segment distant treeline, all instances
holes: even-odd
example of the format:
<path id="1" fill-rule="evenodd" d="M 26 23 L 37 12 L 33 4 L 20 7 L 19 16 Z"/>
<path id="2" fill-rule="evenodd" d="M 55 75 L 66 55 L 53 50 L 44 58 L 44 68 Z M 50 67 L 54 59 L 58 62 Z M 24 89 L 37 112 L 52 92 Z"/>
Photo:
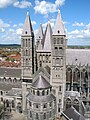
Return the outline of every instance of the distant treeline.
<path id="1" fill-rule="evenodd" d="M 22 46 L 19 44 L 0 44 L 0 48 L 20 48 Z M 90 46 L 85 46 L 73 45 L 68 45 L 67 48 L 70 49 L 90 49 Z"/>
<path id="2" fill-rule="evenodd" d="M 67 48 L 70 49 L 90 49 L 90 46 L 85 46 L 73 45 L 68 45 Z"/>
<path id="3" fill-rule="evenodd" d="M 0 48 L 18 48 L 22 46 L 19 44 L 0 44 Z"/>

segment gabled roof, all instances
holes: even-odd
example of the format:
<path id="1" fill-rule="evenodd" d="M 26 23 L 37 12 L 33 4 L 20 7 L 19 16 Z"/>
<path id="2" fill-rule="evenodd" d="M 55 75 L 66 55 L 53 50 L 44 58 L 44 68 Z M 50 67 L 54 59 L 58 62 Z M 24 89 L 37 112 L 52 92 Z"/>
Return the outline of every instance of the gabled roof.
<path id="1" fill-rule="evenodd" d="M 39 75 L 40 74 L 44 75 L 44 76 L 48 82 L 50 78 L 50 74 L 46 68 L 41 67 L 33 74 L 32 78 L 33 76 L 34 80 L 35 81 Z"/>
<path id="2" fill-rule="evenodd" d="M 58 13 L 56 21 L 54 28 L 53 35 L 66 35 L 64 26 L 63 22 L 61 18 L 60 10 L 58 10 Z"/>
<path id="3" fill-rule="evenodd" d="M 71 120 L 69 119 L 76 120 L 85 120 L 85 118 L 72 106 L 66 110 L 61 114 L 65 117 L 66 117 L 67 120 Z"/>
<path id="4" fill-rule="evenodd" d="M 33 30 L 30 18 L 29 12 L 27 12 L 27 13 L 24 25 L 22 33 L 22 36 L 30 35 L 31 37 L 33 34 Z"/>
<path id="5" fill-rule="evenodd" d="M 32 83 L 32 87 L 36 88 L 37 89 L 46 89 L 52 86 L 50 84 L 44 77 L 44 76 L 41 75 L 43 74 L 39 73 L 39 75 L 37 79 Z"/>
<path id="6" fill-rule="evenodd" d="M 49 21 L 46 27 L 45 38 L 44 46 L 43 50 L 50 51 L 51 51 L 51 43 L 52 31 L 51 26 Z"/>

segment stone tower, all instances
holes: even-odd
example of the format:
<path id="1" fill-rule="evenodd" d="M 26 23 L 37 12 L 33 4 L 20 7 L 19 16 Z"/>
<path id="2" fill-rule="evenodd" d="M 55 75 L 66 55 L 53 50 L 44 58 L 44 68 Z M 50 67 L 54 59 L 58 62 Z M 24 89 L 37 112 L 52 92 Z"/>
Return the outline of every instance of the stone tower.
<path id="1" fill-rule="evenodd" d="M 55 120 L 56 114 L 56 98 L 52 93 L 52 87 L 45 77 L 46 77 L 44 73 L 43 75 L 41 71 L 39 74 L 40 75 L 35 76 L 37 77 L 33 79 L 37 79 L 32 81 L 34 81 L 31 86 L 29 94 L 27 96 L 27 114 L 28 120 Z"/>
<path id="2" fill-rule="evenodd" d="M 26 95 L 28 94 L 28 90 L 26 90 L 30 88 L 30 84 L 32 83 L 32 74 L 34 74 L 34 52 L 35 54 L 34 49 L 34 35 L 32 26 L 29 13 L 27 11 L 26 19 L 24 25 L 24 26 L 21 37 L 21 63 L 22 67 L 21 76 L 23 81 L 22 84 L 22 101 L 23 107 L 22 105 L 22 110 L 25 111 L 26 107 Z"/>
<path id="3" fill-rule="evenodd" d="M 66 37 L 65 30 L 62 19 L 61 18 L 60 10 L 59 9 L 56 21 L 54 28 L 54 29 L 51 42 L 51 59 L 52 57 L 51 64 L 51 84 L 53 87 L 53 91 L 56 96 L 57 100 L 57 115 L 59 115 L 59 113 L 63 110 L 64 94 L 66 86 Z"/>
<path id="4" fill-rule="evenodd" d="M 34 35 L 31 22 L 30 17 L 28 11 L 27 14 L 26 19 L 24 25 L 24 26 L 21 37 L 21 50 L 22 62 L 21 60 L 22 68 L 22 78 L 25 79 L 23 78 L 27 79 L 31 77 L 32 75 L 33 73 L 34 75 Z"/>

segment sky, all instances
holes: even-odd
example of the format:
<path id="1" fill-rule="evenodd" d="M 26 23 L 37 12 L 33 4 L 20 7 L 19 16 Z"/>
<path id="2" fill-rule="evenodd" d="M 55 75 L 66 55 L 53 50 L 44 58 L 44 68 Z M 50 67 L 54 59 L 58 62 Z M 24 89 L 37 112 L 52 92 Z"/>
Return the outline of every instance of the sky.
<path id="1" fill-rule="evenodd" d="M 65 27 L 67 34 L 68 41 L 67 44 L 70 45 L 90 45 L 90 0 L 0 0 L 0 44 L 20 44 L 21 42 L 20 36 L 21 36 L 22 31 L 24 23 L 26 16 L 27 11 L 31 12 L 30 13 L 30 16 L 32 23 L 35 35 L 36 35 L 37 32 L 40 24 L 41 22 L 44 30 L 45 30 L 48 20 L 50 21 L 53 30 L 58 11 L 58 9 L 60 9 L 62 17 Z"/>

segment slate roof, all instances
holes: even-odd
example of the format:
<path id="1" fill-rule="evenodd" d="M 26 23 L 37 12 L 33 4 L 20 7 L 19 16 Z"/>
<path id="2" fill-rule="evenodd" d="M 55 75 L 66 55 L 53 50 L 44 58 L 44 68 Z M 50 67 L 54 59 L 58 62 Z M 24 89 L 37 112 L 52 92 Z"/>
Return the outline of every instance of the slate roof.
<path id="1" fill-rule="evenodd" d="M 36 103 L 42 103 L 40 102 L 45 103 L 46 103 L 51 101 L 55 99 L 56 99 L 54 95 L 52 94 L 47 95 L 43 96 L 38 96 L 34 95 L 31 93 L 29 93 L 27 97 L 27 99 Z"/>
<path id="2" fill-rule="evenodd" d="M 37 89 L 46 89 L 51 87 L 50 83 L 40 74 L 37 79 L 33 82 L 31 86 Z"/>
<path id="3" fill-rule="evenodd" d="M 13 88 L 21 88 L 23 86 L 20 84 L 16 84 L 12 83 L 14 84 L 6 83 L 0 83 L 0 90 L 7 91 L 11 90 Z"/>
<path id="4" fill-rule="evenodd" d="M 72 106 L 66 110 L 61 114 L 66 117 L 67 117 L 67 120 L 70 120 L 70 119 L 74 120 L 85 120 L 85 118 Z M 69 119 L 68 119 L 68 118 L 69 118 Z"/>
<path id="5" fill-rule="evenodd" d="M 2 77 L 6 76 L 4 77 L 9 77 L 20 78 L 21 76 L 21 68 L 1 68 L 0 66 L 0 77 L 4 76 Z"/>
<path id="6" fill-rule="evenodd" d="M 74 64 L 75 66 L 75 64 L 80 65 L 78 64 L 84 65 L 88 65 L 86 64 L 90 65 L 90 49 L 66 49 L 66 62 L 67 66 L 69 63 L 70 65 Z"/>
<path id="7" fill-rule="evenodd" d="M 21 97 L 22 93 L 22 89 L 14 88 L 13 88 L 5 95 L 10 96 L 17 96 Z"/>

